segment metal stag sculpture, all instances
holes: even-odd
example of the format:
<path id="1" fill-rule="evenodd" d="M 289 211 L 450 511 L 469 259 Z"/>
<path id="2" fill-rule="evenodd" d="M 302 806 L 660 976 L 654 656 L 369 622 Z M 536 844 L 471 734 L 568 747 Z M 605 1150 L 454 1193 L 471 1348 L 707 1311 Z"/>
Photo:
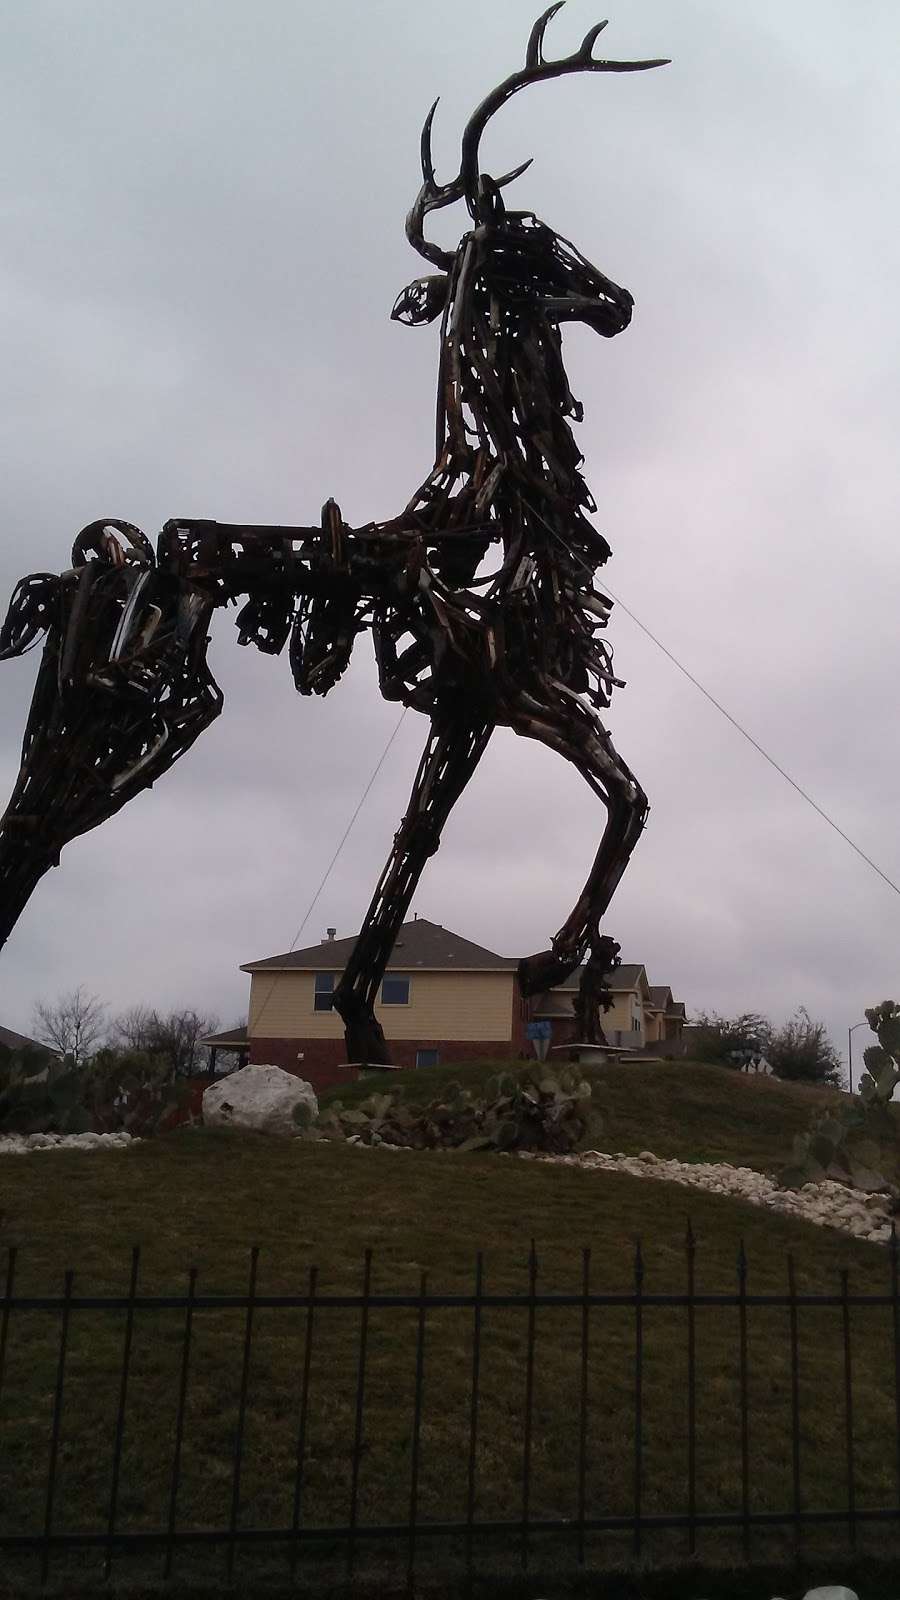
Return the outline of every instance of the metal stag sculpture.
<path id="1" fill-rule="evenodd" d="M 239 641 L 276 655 L 286 644 L 298 692 L 325 695 L 342 677 L 358 633 L 371 630 L 383 696 L 428 714 L 432 725 L 404 818 L 333 1002 L 345 1025 L 349 1061 L 388 1062 L 388 1050 L 373 1008 L 384 970 L 425 863 L 438 847 L 443 827 L 499 724 L 548 745 L 573 763 L 606 807 L 606 826 L 584 890 L 548 950 L 521 961 L 518 983 L 527 997 L 584 968 L 576 1011 L 584 1038 L 602 1040 L 603 975 L 617 962 L 618 945 L 600 933 L 600 923 L 645 822 L 647 799 L 600 720 L 615 685 L 609 647 L 599 639 L 612 605 L 593 583 L 611 548 L 587 518 L 594 508 L 570 425 L 583 411 L 571 394 L 562 358 L 561 325 L 578 320 L 608 338 L 630 323 L 633 299 L 532 213 L 507 211 L 501 192 L 529 163 L 495 181 L 479 167 L 480 140 L 491 117 L 517 90 L 567 73 L 640 71 L 664 62 L 595 60 L 596 25 L 572 55 L 548 61 L 542 47 L 554 4 L 532 28 L 524 65 L 487 96 L 464 127 L 459 174 L 438 184 L 431 159 L 432 106 L 420 140 L 423 182 L 406 221 L 407 238 L 438 271 L 409 285 L 396 301 L 392 317 L 412 327 L 441 318 L 435 465 L 401 514 L 390 521 L 349 529 L 333 499 L 324 508 L 320 527 L 243 526 L 184 518 L 167 522 L 154 548 L 138 528 L 119 519 L 98 519 L 77 535 L 68 572 L 27 576 L 16 588 L 0 636 L 0 660 L 18 656 L 47 634 L 24 739 L 21 772 L 0 827 L 0 944 L 5 941 L 39 880 L 68 841 L 102 823 L 171 767 L 222 710 L 222 695 L 206 663 L 212 612 L 240 598 Z M 472 223 L 453 253 L 424 237 L 429 213 L 464 200 Z"/>

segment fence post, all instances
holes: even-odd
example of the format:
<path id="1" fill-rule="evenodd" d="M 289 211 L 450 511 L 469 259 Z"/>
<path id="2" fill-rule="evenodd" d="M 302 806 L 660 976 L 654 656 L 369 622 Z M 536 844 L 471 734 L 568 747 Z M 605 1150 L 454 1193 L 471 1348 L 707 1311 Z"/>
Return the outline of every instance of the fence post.
<path id="1" fill-rule="evenodd" d="M 301 1523 L 303 1479 L 308 1418 L 311 1364 L 313 1341 L 315 1301 L 317 1278 L 317 1267 L 311 1266 L 309 1274 L 308 1302 L 302 1375 L 295 1478 L 292 1513 L 291 1575 L 295 1578 L 299 1552 L 299 1534 Z"/>
<path id="2" fill-rule="evenodd" d="M 239 1512 L 242 1460 L 250 1366 L 251 1349 L 259 1252 L 259 1246 L 253 1246 L 250 1253 L 250 1267 L 237 1424 L 235 1435 L 231 1502 L 229 1520 L 229 1537 L 227 1549 L 227 1575 L 230 1583 L 233 1573 L 236 1545 L 236 1535 Z"/>
<path id="3" fill-rule="evenodd" d="M 578 1557 L 579 1565 L 583 1566 L 585 1561 L 586 1481 L 586 1466 L 589 1396 L 589 1305 L 591 1250 L 584 1247 L 582 1259 L 581 1353 L 581 1384 L 578 1474 Z"/>
<path id="4" fill-rule="evenodd" d="M 358 1363 L 354 1438 L 352 1460 L 347 1569 L 349 1578 L 353 1576 L 356 1556 L 356 1532 L 358 1516 L 358 1499 L 360 1464 L 362 1448 L 367 1347 L 371 1289 L 372 1251 L 369 1247 L 365 1252 Z"/>
<path id="5" fill-rule="evenodd" d="M 853 1424 L 852 1371 L 849 1294 L 849 1274 L 847 1269 L 841 1269 L 841 1289 L 845 1398 L 845 1420 L 848 1508 L 848 1526 L 851 1546 L 855 1551 L 856 1543 L 855 1492 L 855 1478 Z"/>
<path id="6" fill-rule="evenodd" d="M 749 1558 L 750 1547 L 749 1492 L 749 1407 L 748 1384 L 747 1297 L 748 1264 L 742 1237 L 740 1241 L 737 1266 L 739 1307 L 740 1374 L 741 1462 L 741 1504 L 743 1523 L 742 1541 L 745 1560 Z"/>
<path id="7" fill-rule="evenodd" d="M 643 1454 L 642 1425 L 643 1391 L 643 1289 L 644 1267 L 640 1237 L 635 1244 L 634 1269 L 635 1347 L 634 1367 L 635 1387 L 634 1434 L 634 1514 L 633 1547 L 636 1557 L 641 1553 L 642 1533 L 641 1524 L 642 1502 Z"/>
<path id="8" fill-rule="evenodd" d="M 65 1366 L 74 1275 L 73 1270 L 67 1270 L 64 1277 L 64 1298 L 51 1433 L 51 1443 L 46 1496 L 41 1571 L 41 1586 L 47 1583 L 59 1446 L 65 1375 Z"/>
<path id="9" fill-rule="evenodd" d="M 116 1522 L 125 1416 L 133 1334 L 134 1306 L 137 1290 L 140 1253 L 140 1246 L 133 1246 L 126 1316 L 119 1397 L 114 1440 L 112 1475 L 107 1527 L 107 1546 L 104 1565 L 104 1576 L 108 1581 L 111 1571 L 113 1540 Z"/>
<path id="10" fill-rule="evenodd" d="M 414 1582 L 416 1529 L 418 1513 L 418 1497 L 420 1442 L 422 1415 L 426 1319 L 427 1271 L 421 1274 L 417 1329 L 413 1428 L 411 1454 L 411 1468 L 408 1559 L 408 1586 L 411 1592 Z"/>
<path id="11" fill-rule="evenodd" d="M 696 1243 L 690 1218 L 688 1218 L 685 1244 L 687 1272 L 687 1339 L 688 1383 L 687 1387 L 688 1409 L 688 1490 L 689 1554 L 695 1554 L 696 1548 L 696 1319 L 695 1294 L 695 1263 Z"/>
<path id="12" fill-rule="evenodd" d="M 798 1314 L 794 1257 L 789 1253 L 787 1262 L 788 1276 L 791 1377 L 792 1460 L 793 1515 L 795 1534 L 795 1542 L 799 1542 L 801 1530 L 800 1447 L 799 1382 Z"/>
<path id="13" fill-rule="evenodd" d="M 182 1356 L 176 1417 L 175 1441 L 171 1480 L 164 1576 L 167 1580 L 171 1575 L 174 1553 L 178 1490 L 180 1481 L 181 1462 L 189 1368 L 193 1315 L 198 1269 L 193 1267 L 189 1270 L 187 1299 L 182 1344 Z"/>
<path id="14" fill-rule="evenodd" d="M 9 1246 L 7 1254 L 7 1263 L 3 1314 L 0 1320 L 0 1400 L 2 1395 L 4 1381 L 12 1298 L 14 1285 L 17 1254 L 16 1246 Z"/>
<path id="15" fill-rule="evenodd" d="M 537 1262 L 535 1242 L 532 1238 L 529 1256 L 529 1281 L 526 1358 L 526 1384 L 523 1449 L 522 1535 L 521 1562 L 523 1570 L 527 1570 L 529 1555 L 529 1535 L 534 1377 L 535 1321 L 537 1278 Z"/>
<path id="16" fill-rule="evenodd" d="M 483 1284 L 483 1252 L 478 1252 L 476 1260 L 473 1333 L 470 1417 L 466 1523 L 466 1568 L 470 1578 L 472 1571 L 472 1550 L 474 1519 L 479 1405 Z"/>
<path id="17" fill-rule="evenodd" d="M 900 1274 L 898 1265 L 897 1221 L 890 1224 L 890 1318 L 894 1332 L 894 1434 L 897 1441 L 897 1503 L 900 1507 Z"/>

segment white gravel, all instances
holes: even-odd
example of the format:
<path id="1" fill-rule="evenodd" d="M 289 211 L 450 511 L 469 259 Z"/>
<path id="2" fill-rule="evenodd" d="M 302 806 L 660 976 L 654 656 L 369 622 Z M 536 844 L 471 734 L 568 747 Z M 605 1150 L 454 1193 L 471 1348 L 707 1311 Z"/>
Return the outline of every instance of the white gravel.
<path id="1" fill-rule="evenodd" d="M 636 1156 L 595 1151 L 571 1155 L 546 1155 L 521 1151 L 518 1158 L 545 1161 L 580 1167 L 590 1171 L 621 1171 L 637 1177 L 666 1181 L 738 1198 L 750 1203 L 844 1232 L 871 1242 L 886 1243 L 891 1237 L 891 1200 L 886 1194 L 868 1195 L 836 1182 L 808 1183 L 797 1191 L 780 1188 L 771 1178 L 750 1168 L 721 1163 L 690 1163 L 661 1158 L 648 1151 Z"/>
<path id="2" fill-rule="evenodd" d="M 46 1133 L 36 1133 L 28 1135 L 11 1135 L 0 1138 L 0 1155 L 26 1155 L 32 1152 L 70 1149 L 85 1151 L 109 1150 L 127 1148 L 141 1141 L 124 1131 L 106 1133 L 86 1132 L 77 1134 L 65 1135 Z"/>

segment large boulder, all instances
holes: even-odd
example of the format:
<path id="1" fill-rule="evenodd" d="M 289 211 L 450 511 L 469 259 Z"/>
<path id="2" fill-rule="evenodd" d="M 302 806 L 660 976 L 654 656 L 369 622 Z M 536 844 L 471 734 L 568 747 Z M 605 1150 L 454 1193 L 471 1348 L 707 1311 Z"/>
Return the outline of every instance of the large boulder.
<path id="1" fill-rule="evenodd" d="M 210 1126 L 230 1126 L 278 1137 L 299 1137 L 305 1133 L 318 1116 L 318 1101 L 312 1086 L 304 1080 L 273 1065 L 248 1065 L 209 1087 L 203 1095 L 202 1114 L 204 1123 Z"/>

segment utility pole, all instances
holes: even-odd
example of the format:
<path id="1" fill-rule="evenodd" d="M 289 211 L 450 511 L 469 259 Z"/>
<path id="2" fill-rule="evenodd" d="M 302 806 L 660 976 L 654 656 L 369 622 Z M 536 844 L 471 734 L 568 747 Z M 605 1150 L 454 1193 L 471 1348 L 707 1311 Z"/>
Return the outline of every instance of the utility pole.
<path id="1" fill-rule="evenodd" d="M 866 1021 L 864 1020 L 852 1026 L 848 1029 L 848 1055 L 849 1077 L 849 1092 L 853 1094 L 853 1075 L 852 1052 L 852 1034 L 858 1027 L 867 1025 Z"/>

